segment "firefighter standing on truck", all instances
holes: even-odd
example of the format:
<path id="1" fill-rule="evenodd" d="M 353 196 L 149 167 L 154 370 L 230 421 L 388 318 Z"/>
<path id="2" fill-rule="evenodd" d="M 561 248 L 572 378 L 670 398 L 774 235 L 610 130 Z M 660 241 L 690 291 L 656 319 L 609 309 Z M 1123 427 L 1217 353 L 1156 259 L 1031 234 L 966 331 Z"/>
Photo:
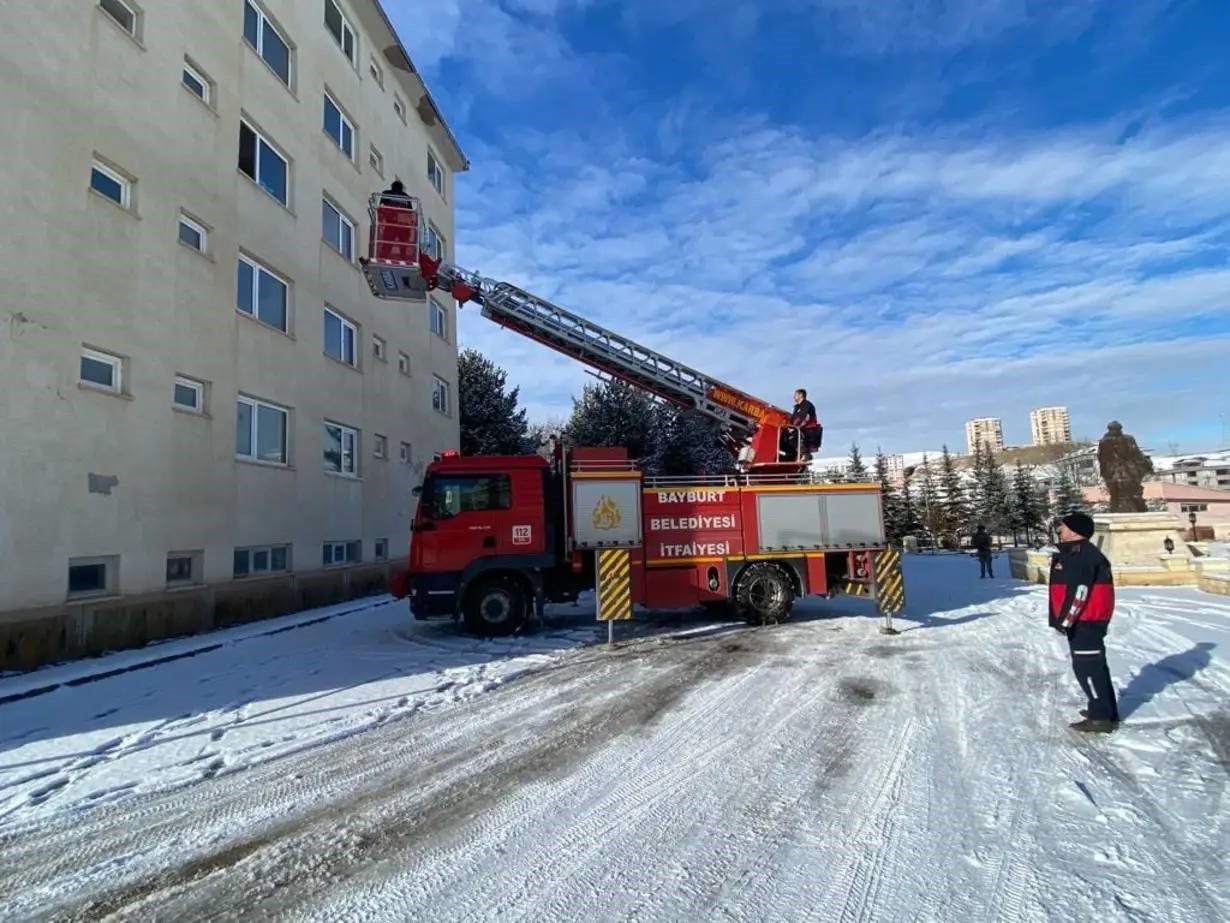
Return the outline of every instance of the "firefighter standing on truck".
<path id="1" fill-rule="evenodd" d="M 1069 725 L 1072 729 L 1083 732 L 1107 733 L 1114 730 L 1119 721 L 1117 702 L 1106 659 L 1104 641 L 1114 608 L 1114 591 L 1111 567 L 1108 560 L 1089 540 L 1094 533 L 1094 522 L 1086 513 L 1074 512 L 1063 517 L 1059 529 L 1058 551 L 1052 555 L 1049 583 L 1049 626 L 1067 636 L 1074 673 L 1087 699 L 1087 707 L 1082 711 L 1083 719 Z"/>
<path id="2" fill-rule="evenodd" d="M 820 448 L 822 429 L 818 421 L 815 406 L 807 397 L 806 389 L 799 388 L 794 393 L 794 405 L 790 420 L 790 425 L 799 427 L 802 438 L 804 451 L 809 455 Z"/>

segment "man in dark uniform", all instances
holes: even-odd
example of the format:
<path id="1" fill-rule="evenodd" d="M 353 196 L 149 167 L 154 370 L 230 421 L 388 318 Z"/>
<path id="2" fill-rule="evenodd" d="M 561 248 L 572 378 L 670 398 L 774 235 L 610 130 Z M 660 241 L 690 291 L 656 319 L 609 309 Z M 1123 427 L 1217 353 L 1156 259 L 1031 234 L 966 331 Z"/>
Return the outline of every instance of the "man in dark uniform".
<path id="1" fill-rule="evenodd" d="M 1059 530 L 1058 551 L 1052 555 L 1049 585 L 1049 625 L 1068 638 L 1075 676 L 1087 698 L 1087 708 L 1082 711 L 1083 719 L 1070 725 L 1076 731 L 1106 733 L 1113 731 L 1119 721 L 1117 702 L 1106 659 L 1104 641 L 1114 608 L 1113 578 L 1109 561 L 1090 541 L 1094 533 L 1094 521 L 1085 513 L 1076 512 L 1063 516 Z"/>
<path id="2" fill-rule="evenodd" d="M 989 577 L 993 578 L 992 542 L 990 534 L 986 532 L 984 525 L 979 524 L 972 538 L 972 547 L 976 550 L 980 569 L 980 579 Z"/>
<path id="3" fill-rule="evenodd" d="M 384 190 L 381 194 L 381 204 L 386 204 L 400 206 L 405 206 L 409 204 L 409 198 L 405 190 L 404 185 L 400 179 L 395 179 L 388 189 Z"/>
<path id="4" fill-rule="evenodd" d="M 790 425 L 799 427 L 802 436 L 805 451 L 810 455 L 819 449 L 822 437 L 822 428 L 819 423 L 814 405 L 807 398 L 807 391 L 801 388 L 794 392 L 794 405 L 790 420 Z"/>

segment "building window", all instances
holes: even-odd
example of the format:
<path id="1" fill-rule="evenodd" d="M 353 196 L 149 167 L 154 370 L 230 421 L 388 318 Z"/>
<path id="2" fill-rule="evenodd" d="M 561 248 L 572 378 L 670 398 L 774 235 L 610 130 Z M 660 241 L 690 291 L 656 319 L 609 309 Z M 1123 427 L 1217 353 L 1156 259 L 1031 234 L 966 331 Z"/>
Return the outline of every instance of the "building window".
<path id="1" fill-rule="evenodd" d="M 244 36 L 249 45 L 254 49 L 280 79 L 289 87 L 291 82 L 291 49 L 289 44 L 272 23 L 262 9 L 250 0 L 245 0 L 244 9 Z"/>
<path id="2" fill-rule="evenodd" d="M 450 389 L 448 383 L 439 377 L 433 375 L 433 384 L 432 403 L 433 409 L 442 414 L 447 416 L 450 412 Z"/>
<path id="3" fill-rule="evenodd" d="M 447 258 L 447 253 L 446 240 L 434 226 L 429 222 L 427 227 L 427 231 L 425 237 L 425 248 L 428 253 L 434 259 L 442 261 Z"/>
<path id="4" fill-rule="evenodd" d="M 401 98 L 396 94 L 394 94 L 393 107 L 395 113 L 403 122 L 406 122 L 406 114 L 405 105 Z"/>
<path id="5" fill-rule="evenodd" d="M 354 260 L 354 245 L 355 227 L 353 222 L 347 217 L 327 199 L 322 199 L 322 231 L 324 239 L 328 244 L 349 262 Z"/>
<path id="6" fill-rule="evenodd" d="M 173 406 L 179 409 L 197 413 L 203 413 L 205 409 L 205 387 L 203 383 L 177 375 L 174 382 L 173 397 Z"/>
<path id="7" fill-rule="evenodd" d="M 1207 512 L 1208 508 L 1208 503 L 1184 503 L 1180 505 L 1181 513 L 1202 512 Z"/>
<path id="8" fill-rule="evenodd" d="M 354 31 L 334 0 L 325 0 L 325 24 L 328 30 L 352 65 L 356 65 L 356 44 Z"/>
<path id="9" fill-rule="evenodd" d="M 383 178 L 384 175 L 384 159 L 382 154 L 374 144 L 369 146 L 369 164 L 376 173 Z"/>
<path id="10" fill-rule="evenodd" d="M 339 424 L 325 422 L 324 427 L 324 447 L 323 454 L 325 471 L 351 476 L 357 476 L 358 431 Z"/>
<path id="11" fill-rule="evenodd" d="M 444 198 L 445 193 L 445 182 L 443 169 L 439 163 L 433 152 L 429 149 L 427 155 L 427 178 L 434 189 Z"/>
<path id="12" fill-rule="evenodd" d="M 83 597 L 113 595 L 117 592 L 119 559 L 117 556 L 70 559 L 68 570 L 68 597 Z"/>
<path id="13" fill-rule="evenodd" d="M 405 352 L 399 352 L 398 357 L 398 366 L 399 372 L 407 376 L 411 374 L 410 358 Z"/>
<path id="14" fill-rule="evenodd" d="M 323 548 L 323 565 L 332 566 L 351 563 L 358 563 L 361 559 L 361 541 L 345 541 L 343 542 L 325 542 Z"/>
<path id="15" fill-rule="evenodd" d="M 201 253 L 206 253 L 208 245 L 208 231 L 206 227 L 186 215 L 182 214 L 179 219 L 178 234 L 179 242 Z"/>
<path id="16" fill-rule="evenodd" d="M 374 545 L 374 560 L 387 560 L 388 556 L 388 538 L 376 539 Z"/>
<path id="17" fill-rule="evenodd" d="M 90 181 L 90 189 L 124 208 L 130 208 L 132 201 L 132 180 L 114 169 L 103 164 L 95 159 L 92 165 Z"/>
<path id="18" fill-rule="evenodd" d="M 249 257 L 240 256 L 238 261 L 237 280 L 237 310 L 283 332 L 287 332 L 288 301 L 289 283 Z"/>
<path id="19" fill-rule="evenodd" d="M 356 351 L 357 327 L 327 306 L 324 310 L 324 350 L 325 354 L 347 365 L 356 366 L 357 362 Z"/>
<path id="20" fill-rule="evenodd" d="M 348 158 L 354 160 L 354 130 L 353 125 L 327 91 L 324 95 L 323 114 L 323 126 L 325 131 Z"/>
<path id="21" fill-rule="evenodd" d="M 269 141 L 245 121 L 240 122 L 238 168 L 252 179 L 283 205 L 288 205 L 288 191 L 289 161 L 279 153 Z"/>
<path id="22" fill-rule="evenodd" d="M 269 464 L 285 465 L 287 461 L 287 441 L 289 412 L 282 408 L 253 398 L 238 397 L 236 407 L 236 457 Z"/>
<path id="23" fill-rule="evenodd" d="M 386 356 L 386 341 L 379 336 L 373 335 L 372 340 L 372 354 L 375 359 L 382 361 L 387 361 Z"/>
<path id="24" fill-rule="evenodd" d="M 166 581 L 168 585 L 181 585 L 198 583 L 202 582 L 202 570 L 203 552 L 173 552 L 167 555 L 166 572 Z"/>
<path id="25" fill-rule="evenodd" d="M 399 458 L 402 463 L 411 464 L 412 452 L 411 444 L 407 442 L 400 442 Z"/>
<path id="26" fill-rule="evenodd" d="M 123 361 L 120 357 L 88 348 L 83 348 L 80 361 L 80 383 L 86 386 L 122 394 L 123 382 Z"/>
<path id="27" fill-rule="evenodd" d="M 387 456 L 387 437 L 381 434 L 373 434 L 373 456 L 378 459 L 385 459 Z"/>
<path id="28" fill-rule="evenodd" d="M 273 545 L 242 548 L 235 548 L 233 560 L 233 577 L 238 578 L 281 572 L 286 572 L 289 568 L 289 545 Z"/>
<path id="29" fill-rule="evenodd" d="M 437 302 L 434 298 L 430 298 L 428 303 L 429 313 L 429 321 L 431 331 L 443 339 L 447 339 L 447 315 L 444 307 Z"/>
<path id="30" fill-rule="evenodd" d="M 374 57 L 369 60 L 369 71 L 370 75 L 377 85 L 383 90 L 384 86 L 383 70 Z"/>
<path id="31" fill-rule="evenodd" d="M 124 0 L 99 0 L 98 6 L 122 29 L 135 39 L 139 39 L 139 11 L 133 6 Z"/>
<path id="32" fill-rule="evenodd" d="M 188 60 L 184 60 L 181 79 L 182 85 L 190 92 L 207 105 L 211 105 L 213 96 L 213 85 L 211 80 L 198 68 Z"/>

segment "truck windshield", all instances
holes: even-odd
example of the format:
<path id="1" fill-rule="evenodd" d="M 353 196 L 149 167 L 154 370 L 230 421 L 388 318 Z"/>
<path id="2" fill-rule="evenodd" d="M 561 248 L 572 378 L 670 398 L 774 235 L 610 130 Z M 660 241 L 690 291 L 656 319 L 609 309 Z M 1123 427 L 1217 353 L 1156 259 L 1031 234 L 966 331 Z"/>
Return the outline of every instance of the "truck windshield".
<path id="1" fill-rule="evenodd" d="M 432 519 L 447 519 L 464 512 L 510 509 L 511 505 L 511 489 L 510 478 L 504 474 L 478 475 L 434 475 L 427 478 L 423 488 L 421 501 L 425 517 Z"/>

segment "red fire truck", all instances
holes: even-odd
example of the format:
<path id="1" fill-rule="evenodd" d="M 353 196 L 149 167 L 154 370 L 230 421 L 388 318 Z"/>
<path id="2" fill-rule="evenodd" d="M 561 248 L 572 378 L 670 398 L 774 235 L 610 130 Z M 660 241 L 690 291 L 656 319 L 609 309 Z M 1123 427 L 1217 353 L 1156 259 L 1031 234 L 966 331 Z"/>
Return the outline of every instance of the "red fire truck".
<path id="1" fill-rule="evenodd" d="M 886 545 L 881 495 L 877 485 L 820 483 L 807 470 L 808 440 L 785 411 L 634 342 L 517 287 L 458 269 L 417 245 L 422 219 L 418 200 L 372 196 L 368 256 L 361 261 L 373 295 L 421 302 L 428 290 L 445 289 L 460 303 L 479 303 L 485 317 L 677 406 L 693 408 L 715 422 L 739 461 L 731 472 L 686 478 L 645 476 L 623 448 L 554 446 L 550 456 L 462 456 L 450 451 L 428 466 L 412 527 L 408 569 L 392 582 L 395 595 L 411 597 L 414 617 L 450 616 L 478 634 L 504 634 L 518 630 L 548 602 L 567 602 L 596 587 L 600 619 L 628 618 L 635 604 L 652 609 L 723 605 L 755 624 L 782 620 L 799 596 L 845 593 L 871 597 L 887 620 L 905 605 L 899 555 Z"/>

